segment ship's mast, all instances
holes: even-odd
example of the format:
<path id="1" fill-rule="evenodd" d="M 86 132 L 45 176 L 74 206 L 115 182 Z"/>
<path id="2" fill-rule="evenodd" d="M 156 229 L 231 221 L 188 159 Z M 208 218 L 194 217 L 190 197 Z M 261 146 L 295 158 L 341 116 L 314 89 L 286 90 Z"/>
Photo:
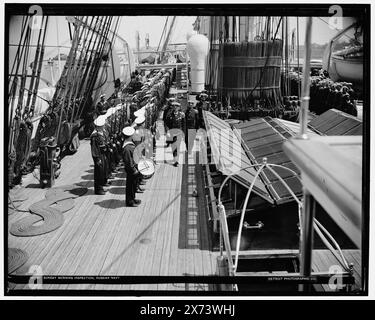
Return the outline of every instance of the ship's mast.
<path id="1" fill-rule="evenodd" d="M 307 124 L 308 118 L 307 120 L 309 106 L 310 94 L 310 71 L 311 49 L 311 40 L 312 18 L 310 17 L 307 18 L 305 41 L 305 48 L 304 63 L 302 83 L 302 101 L 301 106 L 300 127 L 300 131 L 299 138 L 305 139 L 307 138 L 306 134 L 307 130 Z"/>
<path id="2" fill-rule="evenodd" d="M 136 32 L 136 42 L 137 58 L 139 64 L 140 61 L 140 37 L 138 29 Z"/>
<path id="3" fill-rule="evenodd" d="M 173 17 L 173 18 L 167 35 L 165 41 L 161 50 L 160 59 L 160 61 L 162 61 L 164 57 L 164 54 L 165 52 L 170 39 L 171 33 L 172 35 L 172 30 L 174 26 L 176 18 L 176 16 Z"/>

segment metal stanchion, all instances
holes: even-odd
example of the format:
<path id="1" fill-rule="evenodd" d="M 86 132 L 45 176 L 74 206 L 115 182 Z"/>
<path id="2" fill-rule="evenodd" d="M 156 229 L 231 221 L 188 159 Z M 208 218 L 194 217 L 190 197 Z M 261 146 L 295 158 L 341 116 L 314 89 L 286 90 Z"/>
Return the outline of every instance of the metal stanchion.
<path id="1" fill-rule="evenodd" d="M 306 190 L 304 190 L 303 204 L 302 223 L 302 228 L 300 248 L 300 272 L 301 276 L 307 277 L 311 276 L 312 260 L 313 243 L 314 235 L 314 222 L 316 202 L 313 196 Z M 300 291 L 310 291 L 312 285 L 306 284 L 299 286 Z"/>
<path id="2" fill-rule="evenodd" d="M 312 21 L 312 17 L 308 17 L 306 23 L 305 45 L 304 66 L 302 84 L 302 97 L 300 115 L 300 132 L 298 136 L 299 139 L 308 139 L 306 134 L 307 130 L 308 114 L 309 106 L 310 95 L 309 97 L 310 91 L 310 70 L 311 48 L 311 37 Z"/>
<path id="3" fill-rule="evenodd" d="M 308 190 L 304 189 L 302 219 L 300 243 L 300 272 L 301 276 L 307 277 L 311 275 L 312 255 L 313 245 L 314 227 L 315 205 L 315 200 Z M 306 20 L 305 47 L 304 66 L 302 84 L 302 101 L 300 113 L 300 131 L 297 139 L 308 139 L 307 134 L 307 128 L 310 93 L 310 70 L 311 48 L 312 17 L 308 17 Z M 312 285 L 304 284 L 299 286 L 299 291 L 310 291 Z"/>

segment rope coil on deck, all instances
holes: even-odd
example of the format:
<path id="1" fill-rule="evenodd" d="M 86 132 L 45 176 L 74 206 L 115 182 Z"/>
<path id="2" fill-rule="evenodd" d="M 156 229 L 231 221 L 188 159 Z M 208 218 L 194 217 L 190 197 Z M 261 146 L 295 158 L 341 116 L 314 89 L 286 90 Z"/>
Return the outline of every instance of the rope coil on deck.
<path id="1" fill-rule="evenodd" d="M 24 217 L 16 222 L 11 226 L 10 233 L 15 236 L 22 237 L 34 236 L 43 234 L 48 233 L 60 227 L 63 223 L 64 219 L 60 211 L 56 209 L 52 208 L 47 209 L 43 208 L 42 210 L 38 210 L 38 213 L 31 216 Z M 34 225 L 37 223 L 43 221 L 43 224 L 39 225 Z"/>
<path id="2" fill-rule="evenodd" d="M 86 193 L 87 192 L 87 188 L 76 185 L 67 185 L 54 188 L 47 191 L 45 197 L 47 198 L 30 205 L 29 210 L 32 216 L 27 216 L 13 223 L 10 229 L 10 233 L 15 236 L 22 237 L 34 236 L 48 233 L 57 229 L 63 225 L 64 219 L 62 213 L 69 211 L 74 207 L 74 201 L 73 199 Z M 35 225 L 40 222 L 44 222 L 41 224 Z"/>
<path id="3" fill-rule="evenodd" d="M 28 253 L 18 248 L 9 248 L 8 251 L 8 273 L 12 273 L 18 269 L 27 262 L 28 258 L 29 258 Z"/>

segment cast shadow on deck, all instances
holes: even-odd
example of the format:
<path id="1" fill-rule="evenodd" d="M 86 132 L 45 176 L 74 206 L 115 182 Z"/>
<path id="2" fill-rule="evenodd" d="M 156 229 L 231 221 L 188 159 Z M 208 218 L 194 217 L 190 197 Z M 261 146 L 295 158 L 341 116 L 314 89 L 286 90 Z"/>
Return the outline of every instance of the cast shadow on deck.
<path id="1" fill-rule="evenodd" d="M 39 183 L 31 183 L 26 186 L 24 187 L 27 188 L 38 188 L 36 189 L 41 188 L 41 184 Z"/>
<path id="2" fill-rule="evenodd" d="M 112 185 L 108 190 L 109 193 L 117 195 L 123 195 L 125 199 L 125 191 L 126 191 L 125 187 L 113 187 L 113 183 L 112 181 Z"/>
<path id="3" fill-rule="evenodd" d="M 109 199 L 98 202 L 95 202 L 94 205 L 97 205 L 103 208 L 110 209 L 116 209 L 125 207 L 125 197 L 123 200 L 113 199 Z"/>
<path id="4" fill-rule="evenodd" d="M 172 206 L 175 201 L 177 200 L 181 193 L 177 193 L 170 202 L 161 209 L 161 210 L 139 234 L 118 254 L 108 266 L 106 269 L 101 270 L 100 274 L 106 274 L 116 263 L 120 261 L 127 252 L 127 251 L 131 249 L 133 245 L 134 245 L 143 238 L 144 234 L 154 225 L 161 216 L 167 212 L 168 208 Z M 102 202 L 102 204 L 104 203 L 113 208 L 113 203 L 118 201 L 118 205 L 123 208 L 125 201 L 123 200 L 119 200 L 109 199 L 111 200 L 106 200 Z"/>

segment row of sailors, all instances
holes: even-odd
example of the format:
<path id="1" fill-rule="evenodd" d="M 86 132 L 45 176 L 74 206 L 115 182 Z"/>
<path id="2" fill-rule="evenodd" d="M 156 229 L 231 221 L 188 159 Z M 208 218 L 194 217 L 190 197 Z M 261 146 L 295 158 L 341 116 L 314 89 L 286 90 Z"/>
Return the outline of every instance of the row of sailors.
<path id="1" fill-rule="evenodd" d="M 159 107 L 164 103 L 164 99 L 166 95 L 169 91 L 172 81 L 172 71 L 167 71 L 163 69 L 154 74 L 154 76 L 144 83 L 144 85 L 137 91 L 133 94 L 132 102 L 137 104 L 138 108 L 142 108 L 144 106 L 149 102 L 153 102 Z"/>
<path id="2" fill-rule="evenodd" d="M 137 206 L 140 202 L 135 197 L 136 192 L 140 193 L 145 191 L 141 186 L 145 184 L 140 173 L 137 169 L 137 164 L 135 161 L 134 152 L 135 146 L 142 142 L 138 132 L 144 122 L 144 117 L 141 116 L 137 118 L 133 126 L 126 126 L 119 135 L 116 135 L 114 139 L 110 137 L 106 116 L 103 115 L 98 117 L 94 122 L 95 128 L 90 138 L 91 142 L 91 149 L 94 166 L 94 188 L 95 194 L 104 195 L 105 193 L 104 187 L 111 184 L 109 179 L 113 178 L 113 173 L 117 173 L 121 158 L 123 161 L 127 175 L 126 190 L 126 206 Z"/>
<path id="3" fill-rule="evenodd" d="M 115 107 L 109 108 L 102 117 L 104 116 L 106 120 L 105 131 L 111 142 L 115 144 L 121 142 L 115 140 L 121 137 L 121 128 L 132 123 L 137 128 L 134 140 L 138 145 L 145 139 L 142 127 L 150 130 L 152 137 L 152 151 L 155 145 L 155 136 L 158 135 L 156 131 L 156 122 L 160 109 L 156 107 L 154 102 L 148 104 L 140 109 L 135 111 L 134 107 L 127 105 L 124 102 Z M 167 99 L 167 104 L 163 114 L 163 118 L 167 135 L 167 147 L 171 144 L 179 139 L 178 135 L 174 134 L 176 131 L 185 133 L 185 143 L 189 150 L 190 150 L 188 129 L 198 129 L 203 127 L 203 116 L 202 112 L 205 108 L 207 94 L 203 91 L 197 98 L 199 101 L 195 107 L 190 101 L 185 113 L 181 112 L 181 107 L 174 97 Z M 178 153 L 175 148 L 173 152 L 175 160 Z M 179 165 L 176 159 L 175 165 Z M 180 129 L 178 130 L 171 130 L 173 129 Z"/>
<path id="4" fill-rule="evenodd" d="M 147 109 L 144 106 L 133 114 L 137 117 L 131 126 L 128 120 L 128 110 L 121 104 L 114 108 L 110 108 L 105 115 L 99 116 L 94 123 L 96 127 L 91 136 L 91 141 L 92 155 L 94 162 L 94 181 L 95 193 L 100 195 L 105 194 L 104 187 L 110 184 L 109 179 L 113 177 L 112 173 L 117 171 L 120 160 L 123 159 L 127 176 L 126 201 L 126 206 L 135 206 L 140 203 L 135 197 L 135 193 L 144 191 L 140 186 L 145 183 L 142 180 L 142 176 L 137 169 L 137 160 L 141 159 L 146 153 L 143 148 L 137 148 L 144 151 L 140 154 L 136 154 L 136 147 L 146 140 L 145 134 L 150 133 L 150 131 L 145 130 L 145 114 Z M 169 98 L 164 113 L 163 118 L 167 135 L 167 147 L 172 144 L 172 150 L 174 161 L 174 166 L 178 166 L 178 157 L 180 145 L 182 138 L 182 132 L 185 132 L 185 144 L 190 151 L 195 138 L 195 131 L 201 127 L 200 109 L 202 109 L 198 104 L 199 110 L 195 109 L 194 105 L 190 102 L 185 113 L 181 112 L 181 105 L 173 98 Z M 155 141 L 156 131 L 151 131 L 151 137 L 148 142 L 152 141 L 151 147 L 149 144 L 147 154 L 152 156 L 155 146 Z M 206 93 L 202 93 L 200 101 L 204 101 Z M 126 131 L 124 128 L 120 134 L 120 128 L 126 126 Z M 192 132 L 194 136 L 190 136 Z"/>
<path id="5" fill-rule="evenodd" d="M 132 103 L 129 105 L 125 103 L 125 99 L 122 99 L 122 103 L 115 107 L 106 110 L 104 96 L 102 96 L 97 109 L 98 116 L 94 123 L 96 128 L 91 135 L 91 145 L 92 155 L 94 162 L 94 184 L 95 194 L 103 195 L 105 192 L 103 187 L 110 184 L 109 179 L 113 177 L 111 173 L 115 173 L 122 157 L 127 175 L 126 184 L 126 206 L 136 206 L 141 202 L 135 198 L 135 193 L 144 191 L 141 186 L 144 183 L 141 175 L 137 169 L 134 154 L 136 146 L 145 140 L 143 129 L 145 125 L 153 133 L 151 153 L 155 145 L 156 122 L 159 109 L 167 92 L 171 83 L 170 72 L 159 72 L 144 85 L 141 91 L 133 95 Z M 120 134 L 120 128 L 127 127 Z M 138 157 L 138 160 L 142 157 L 141 153 Z M 139 103 L 144 101 L 143 105 Z"/>
<path id="6" fill-rule="evenodd" d="M 136 169 L 137 160 L 141 159 L 146 152 L 142 154 L 135 154 L 135 148 L 146 140 L 152 141 L 152 147 L 148 146 L 148 155 L 152 154 L 155 146 L 155 138 L 156 132 L 151 132 L 151 139 L 146 139 L 145 135 L 151 131 L 145 130 L 145 107 L 135 112 L 136 118 L 132 126 L 127 122 L 126 113 L 126 109 L 120 105 L 115 108 L 110 108 L 105 115 L 99 116 L 94 122 L 96 128 L 91 135 L 91 148 L 94 165 L 94 184 L 95 194 L 103 195 L 105 192 L 103 187 L 109 185 L 112 177 L 112 173 L 116 172 L 121 159 L 123 159 L 128 178 L 127 177 L 126 206 L 136 206 L 135 192 L 144 192 L 140 185 L 144 184 L 142 177 Z M 167 146 L 172 145 L 172 149 L 174 160 L 174 165 L 178 167 L 178 157 L 181 140 L 184 129 L 198 129 L 197 112 L 190 104 L 185 114 L 181 110 L 181 106 L 173 97 L 168 100 L 165 119 L 167 134 Z M 122 130 L 122 134 L 119 134 L 119 127 L 125 124 L 127 130 Z M 188 146 L 188 134 L 185 134 L 186 143 Z M 131 159 L 128 157 L 131 153 Z M 137 150 L 144 150 L 140 148 Z"/>
<path id="7" fill-rule="evenodd" d="M 169 90 L 170 86 L 172 82 L 171 75 L 172 77 L 172 71 L 168 71 L 164 69 L 153 72 L 148 79 L 135 92 L 132 92 L 132 96 L 130 108 L 132 114 L 137 110 L 143 107 L 147 104 L 152 103 L 158 107 L 160 107 L 164 102 L 164 98 Z M 105 100 L 106 94 L 101 94 L 99 100 L 95 107 L 95 113 L 97 116 L 106 114 L 107 111 L 110 106 L 109 102 Z M 125 103 L 125 97 L 128 92 L 124 89 L 122 101 L 120 102 Z M 131 120 L 134 121 L 135 117 Z"/>

